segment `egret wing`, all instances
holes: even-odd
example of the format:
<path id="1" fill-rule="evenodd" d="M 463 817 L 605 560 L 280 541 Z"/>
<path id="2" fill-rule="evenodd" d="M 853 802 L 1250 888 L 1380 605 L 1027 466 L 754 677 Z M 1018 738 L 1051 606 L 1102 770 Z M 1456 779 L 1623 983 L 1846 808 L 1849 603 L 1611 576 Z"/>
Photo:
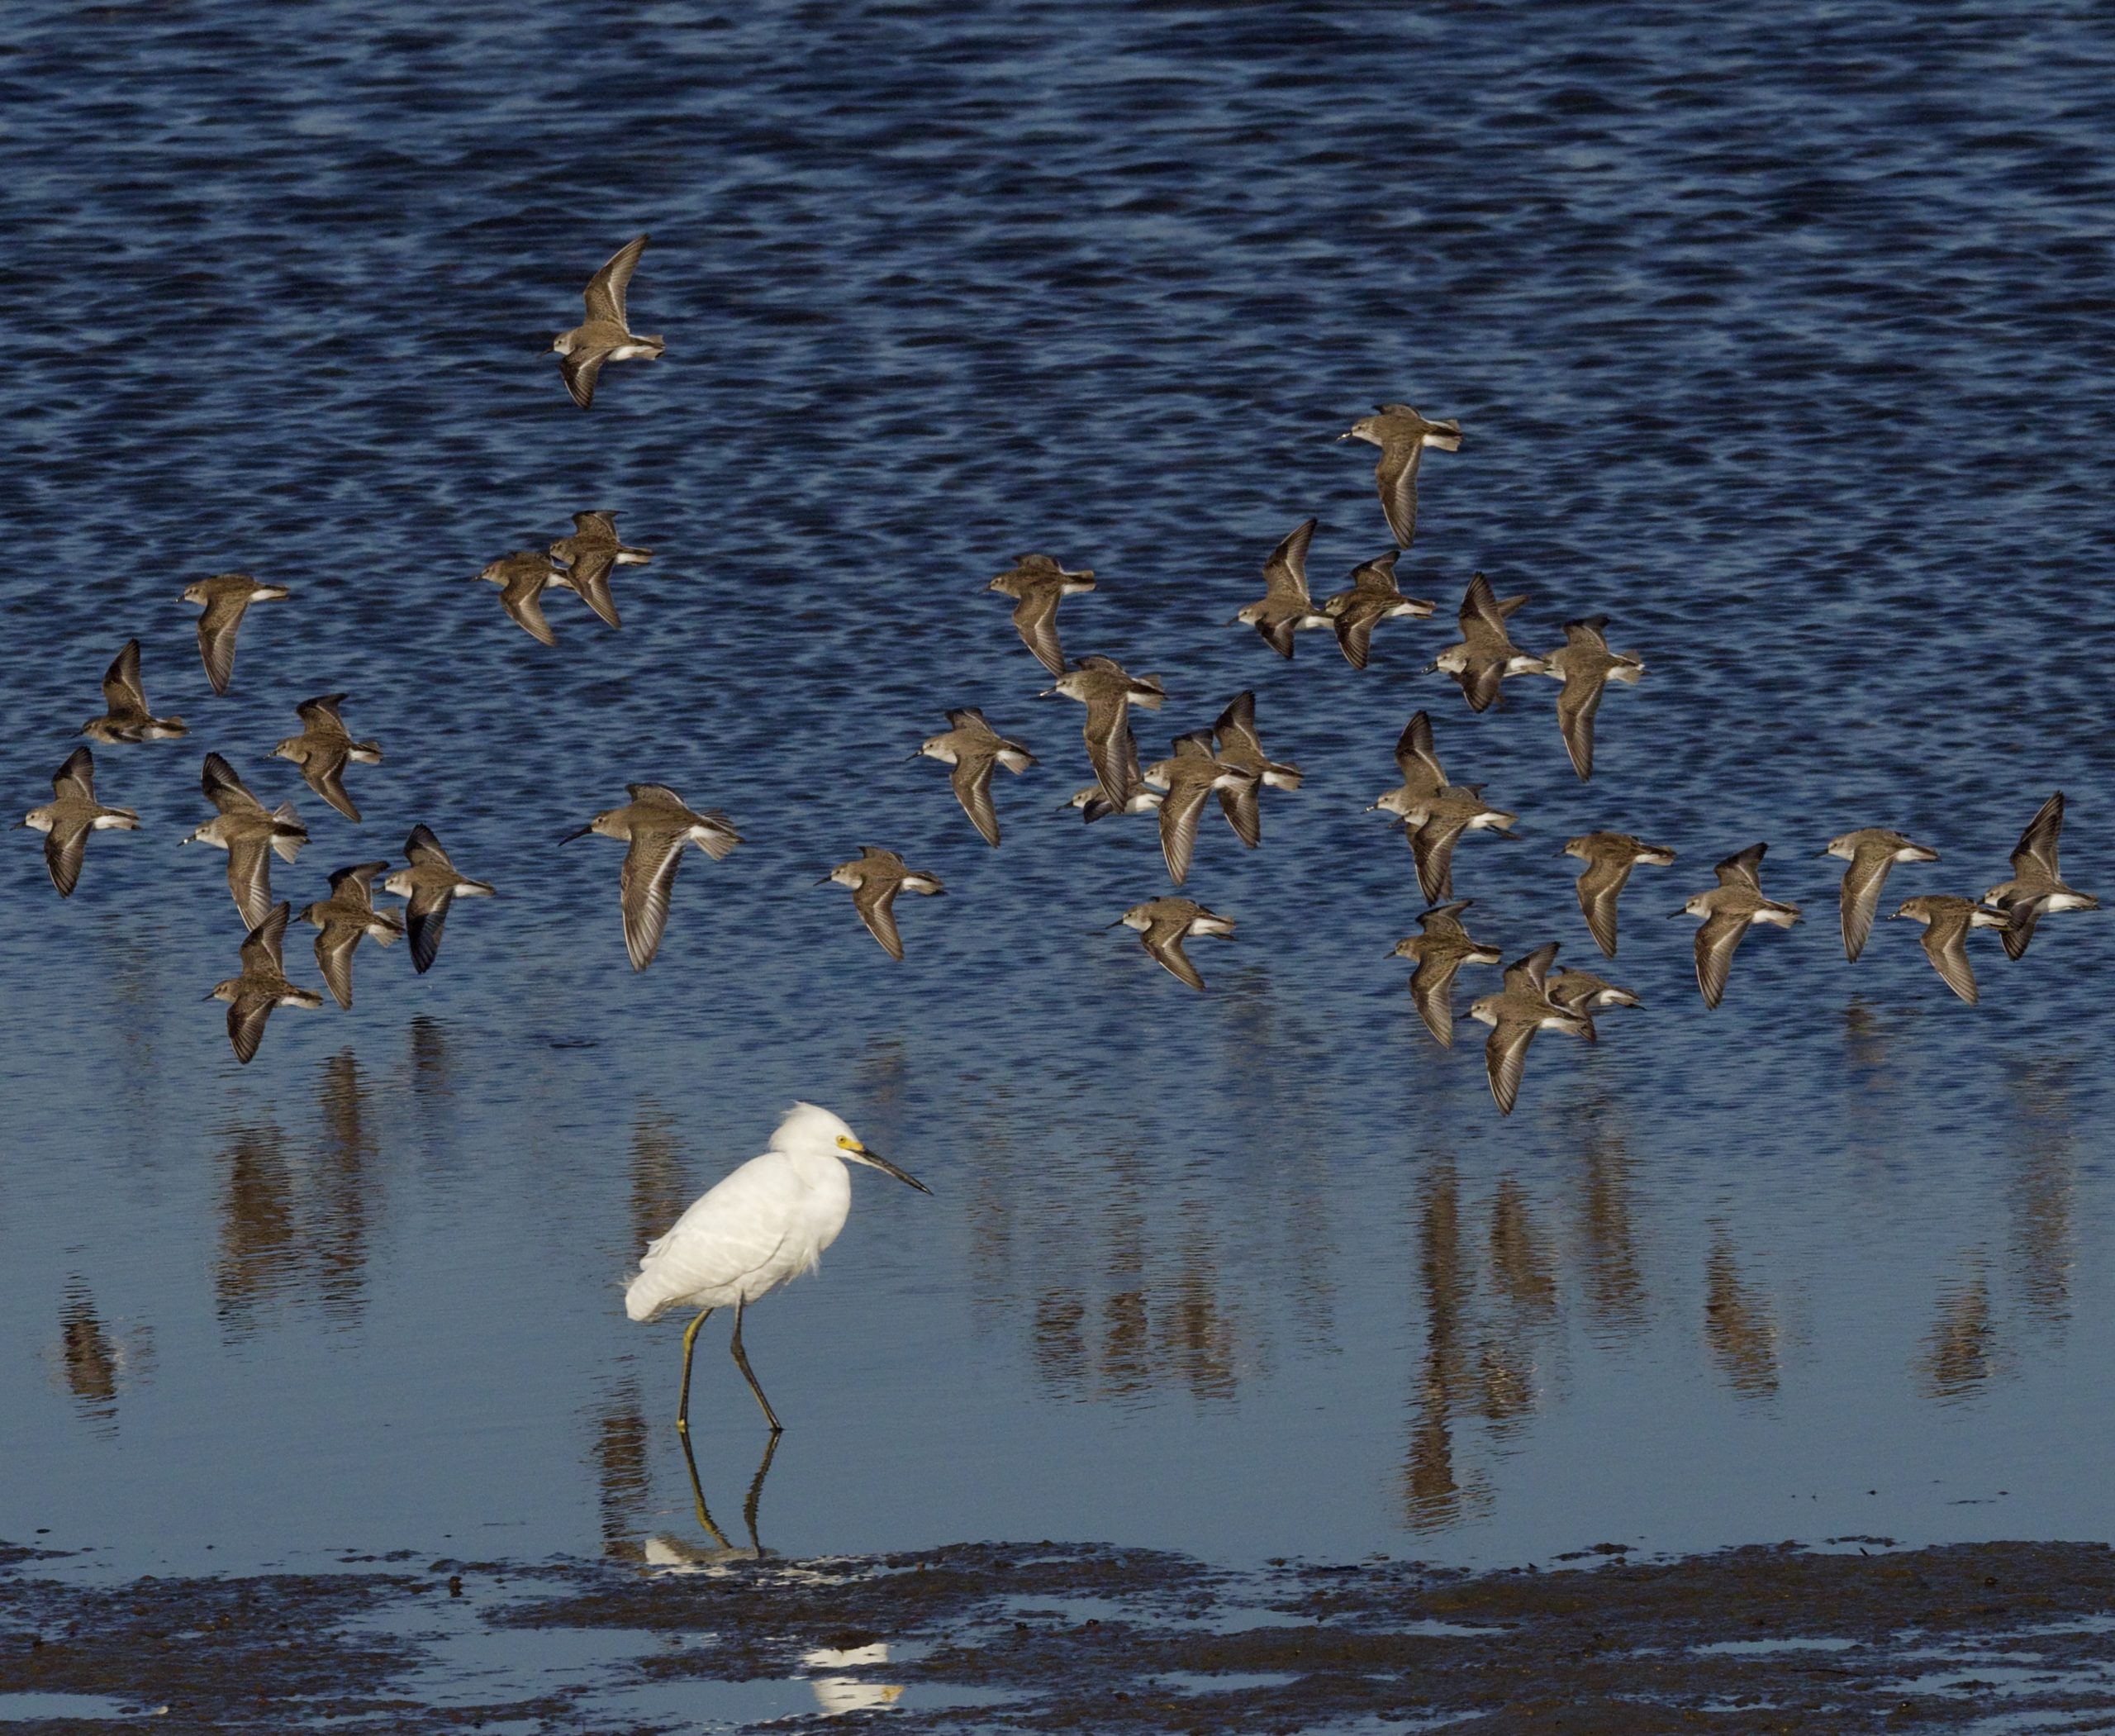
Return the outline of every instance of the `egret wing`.
<path id="1" fill-rule="evenodd" d="M 694 1202 L 668 1231 L 648 1245 L 631 1288 L 628 1310 L 641 1319 L 677 1301 L 696 1307 L 718 1306 L 753 1297 L 786 1278 L 812 1267 L 842 1225 L 834 1223 L 782 1155 L 768 1153 L 738 1168 Z"/>

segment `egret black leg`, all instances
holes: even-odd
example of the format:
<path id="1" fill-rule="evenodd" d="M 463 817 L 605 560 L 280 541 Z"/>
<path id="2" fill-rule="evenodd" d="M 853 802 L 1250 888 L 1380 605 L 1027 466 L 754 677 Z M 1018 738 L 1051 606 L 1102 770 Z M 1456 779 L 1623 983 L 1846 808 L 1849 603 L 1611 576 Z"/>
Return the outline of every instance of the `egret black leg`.
<path id="1" fill-rule="evenodd" d="M 743 1346 L 741 1329 L 745 1304 L 738 1299 L 737 1314 L 730 1344 L 733 1356 L 763 1410 L 771 1431 L 774 1435 L 782 1432 L 782 1426 L 766 1397 L 752 1370 Z"/>
<path id="2" fill-rule="evenodd" d="M 699 1329 L 713 1310 L 709 1308 L 701 1312 L 687 1329 L 683 1340 L 684 1357 L 677 1415 L 676 1424 L 679 1433 L 687 1435 L 687 1401 L 690 1387 L 695 1340 Z"/>

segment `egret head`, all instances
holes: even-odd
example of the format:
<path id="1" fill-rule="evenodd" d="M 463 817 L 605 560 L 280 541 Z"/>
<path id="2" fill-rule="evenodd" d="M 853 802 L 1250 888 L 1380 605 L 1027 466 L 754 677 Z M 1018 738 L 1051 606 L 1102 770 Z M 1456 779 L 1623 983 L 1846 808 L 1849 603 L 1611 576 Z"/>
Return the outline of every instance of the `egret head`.
<path id="1" fill-rule="evenodd" d="M 870 1151 L 841 1118 L 819 1106 L 797 1101 L 778 1126 L 772 1139 L 772 1149 L 794 1155 L 829 1155 L 875 1168 L 923 1192 L 931 1192 L 923 1183 L 877 1154 Z"/>

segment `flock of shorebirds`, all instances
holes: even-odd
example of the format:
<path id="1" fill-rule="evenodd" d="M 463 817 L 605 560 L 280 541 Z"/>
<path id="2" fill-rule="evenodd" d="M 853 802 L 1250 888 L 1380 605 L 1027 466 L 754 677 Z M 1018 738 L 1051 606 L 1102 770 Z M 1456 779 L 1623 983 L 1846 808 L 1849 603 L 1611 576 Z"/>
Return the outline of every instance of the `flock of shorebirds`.
<path id="1" fill-rule="evenodd" d="M 1173 884 L 1186 881 L 1203 816 L 1213 797 L 1244 846 L 1261 844 L 1260 791 L 1300 787 L 1300 768 L 1270 759 L 1257 731 L 1252 693 L 1238 694 L 1211 725 L 1174 738 L 1168 757 L 1144 766 L 1129 722 L 1133 706 L 1158 711 L 1164 688 L 1104 654 L 1067 660 L 1056 625 L 1063 599 L 1095 589 L 1094 573 L 1032 554 L 991 579 L 987 588 L 1010 597 L 1019 639 L 1055 679 L 1046 692 L 1081 702 L 1092 781 L 1069 800 L 1085 818 L 1153 814 Z M 1374 632 L 1385 621 L 1433 616 L 1438 605 L 1403 594 L 1394 569 L 1416 533 L 1419 471 L 1426 449 L 1458 450 L 1461 427 L 1388 403 L 1339 436 L 1378 447 L 1377 485 L 1393 548 L 1352 569 L 1347 587 L 1317 604 L 1305 576 L 1315 518 L 1296 526 L 1263 564 L 1264 595 L 1233 616 L 1289 659 L 1301 631 L 1329 630 L 1352 668 L 1366 668 Z M 1471 901 L 1452 898 L 1452 854 L 1465 832 L 1509 833 L 1514 816 L 1484 801 L 1481 785 L 1450 782 L 1424 711 L 1411 717 L 1394 751 L 1402 782 L 1372 804 L 1403 824 L 1427 909 L 1390 955 L 1412 960 L 1414 1001 L 1434 1039 L 1452 1044 L 1452 982 L 1462 966 L 1499 964 L 1501 951 L 1472 938 L 1461 920 Z M 238 974 L 216 985 L 235 1055 L 250 1061 L 277 1006 L 320 1007 L 322 996 L 287 980 L 282 953 L 292 906 L 272 898 L 271 858 L 292 863 L 310 835 L 288 803 L 267 809 L 219 754 L 207 754 L 201 787 L 217 812 L 185 839 L 226 850 L 230 891 L 247 927 Z M 1457 611 L 1460 636 L 1427 667 L 1453 676 L 1472 712 L 1497 706 L 1508 678 L 1540 673 L 1557 679 L 1559 731 L 1579 778 L 1591 778 L 1596 715 L 1609 682 L 1638 683 L 1644 663 L 1609 646 L 1604 616 L 1566 621 L 1564 644 L 1540 656 L 1515 644 L 1509 625 L 1526 597 L 1501 597 L 1476 573 Z M 433 965 L 452 901 L 495 889 L 458 871 L 432 830 L 421 824 L 407 838 L 405 868 L 370 860 L 331 874 L 329 897 L 304 908 L 325 982 L 341 1007 L 351 1006 L 353 956 L 364 938 L 386 946 L 406 934 L 419 973 Z M 1942 894 L 1909 897 L 1894 914 L 1923 925 L 1923 948 L 1943 982 L 1965 1001 L 1978 998 L 1966 944 L 1975 929 L 1996 929 L 2010 958 L 2023 954 L 2042 913 L 2098 907 L 2062 880 L 2057 856 L 2065 806 L 2060 791 L 2043 802 L 2012 854 L 2013 875 L 1976 899 Z M 577 830 L 627 844 L 619 884 L 625 946 L 635 970 L 655 957 L 686 844 L 720 860 L 743 840 L 723 812 L 696 811 L 666 785 L 632 783 L 628 801 Z M 1470 1016 L 1489 1025 L 1486 1071 L 1500 1113 L 1512 1111 L 1533 1037 L 1543 1029 L 1595 1039 L 1594 1013 L 1640 999 L 1590 971 L 1554 968 L 1554 941 L 1506 966 L 1500 991 L 1474 1001 Z M 515 551 L 483 569 L 511 618 L 543 644 L 556 643 L 540 600 L 547 588 L 572 590 L 610 627 L 620 625 L 610 582 L 615 568 L 650 561 L 652 550 L 624 543 L 609 512 L 587 511 L 549 549 Z M 1717 886 L 1690 897 L 1679 914 L 1703 919 L 1694 942 L 1696 977 L 1707 1006 L 1719 1004 L 1738 944 L 1751 927 L 1798 923 L 1799 907 L 1764 895 L 1760 842 L 1717 863 Z M 648 240 L 641 235 L 615 254 L 586 287 L 586 321 L 553 340 L 568 390 L 587 409 L 606 363 L 661 356 L 664 340 L 630 331 L 625 292 Z M 915 754 L 948 765 L 954 796 L 980 835 L 996 847 L 1001 832 L 991 787 L 997 768 L 1017 774 L 1037 762 L 1029 749 L 966 706 Z M 54 776 L 55 798 L 21 822 L 44 833 L 50 880 L 63 897 L 75 890 L 90 832 L 136 828 L 137 814 L 98 801 L 91 749 L 78 747 Z M 296 709 L 303 730 L 274 749 L 333 809 L 359 821 L 343 778 L 348 767 L 379 763 L 380 744 L 356 739 L 341 718 L 344 694 L 310 698 Z M 1938 860 L 1938 852 L 1882 827 L 1839 835 L 1819 854 L 1845 858 L 1840 924 L 1846 955 L 1859 957 L 1892 866 Z M 1610 830 L 1571 839 L 1566 852 L 1585 863 L 1576 890 L 1589 932 L 1605 956 L 1617 954 L 1617 903 L 1634 866 L 1671 864 L 1675 850 Z M 850 889 L 856 913 L 892 958 L 905 955 L 893 905 L 899 893 L 940 894 L 943 884 L 890 849 L 869 845 L 821 878 Z M 188 585 L 204 669 L 216 696 L 232 682 L 238 630 L 251 604 L 287 597 L 287 587 L 231 573 Z M 1236 924 L 1187 897 L 1172 894 L 1142 901 L 1108 925 L 1136 930 L 1148 954 L 1191 989 L 1205 987 L 1185 940 L 1232 933 Z M 122 647 L 102 679 L 106 710 L 80 732 L 104 745 L 174 739 L 188 733 L 181 718 L 156 716 L 146 699 L 136 639 Z M 375 878 L 406 904 L 400 916 L 373 905 Z"/>

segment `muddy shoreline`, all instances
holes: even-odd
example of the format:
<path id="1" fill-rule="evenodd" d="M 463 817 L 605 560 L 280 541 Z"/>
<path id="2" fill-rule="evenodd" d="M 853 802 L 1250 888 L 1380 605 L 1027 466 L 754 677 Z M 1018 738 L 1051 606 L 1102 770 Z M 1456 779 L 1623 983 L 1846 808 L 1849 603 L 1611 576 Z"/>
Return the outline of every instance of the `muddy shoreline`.
<path id="1" fill-rule="evenodd" d="M 153 1713 L 159 1729 L 265 1730 L 362 1719 L 396 1730 L 741 1728 L 730 1684 L 807 1684 L 807 1714 L 936 1730 L 1293 1731 L 1401 1727 L 1438 1721 L 1461 1733 L 1952 1729 L 2009 1713 L 2025 1728 L 2091 1728 L 2115 1715 L 2115 1553 L 2103 1544 L 2018 1542 L 1899 1550 L 1880 1539 L 1742 1548 L 1682 1560 L 1633 1561 L 1614 1548 L 1559 1569 L 1471 1572 L 1390 1562 L 1224 1571 L 1180 1556 L 1102 1546 L 973 1544 L 897 1556 L 800 1561 L 658 1537 L 617 1561 L 524 1563 L 369 1559 L 339 1572 L 76 1585 L 54 1575 L 64 1557 L 0 1546 L 0 1696 L 101 1696 Z M 612 1642 L 602 1663 L 538 1692 L 533 1670 L 502 1672 L 488 1699 L 463 1687 L 481 1645 L 532 1650 L 565 1636 Z M 109 1729 L 108 1719 L 53 1715 L 12 1724 L 26 1733 Z M 445 1663 L 432 1650 L 444 1615 L 460 1629 Z M 63 1700 L 12 1703 L 64 1714 Z"/>

